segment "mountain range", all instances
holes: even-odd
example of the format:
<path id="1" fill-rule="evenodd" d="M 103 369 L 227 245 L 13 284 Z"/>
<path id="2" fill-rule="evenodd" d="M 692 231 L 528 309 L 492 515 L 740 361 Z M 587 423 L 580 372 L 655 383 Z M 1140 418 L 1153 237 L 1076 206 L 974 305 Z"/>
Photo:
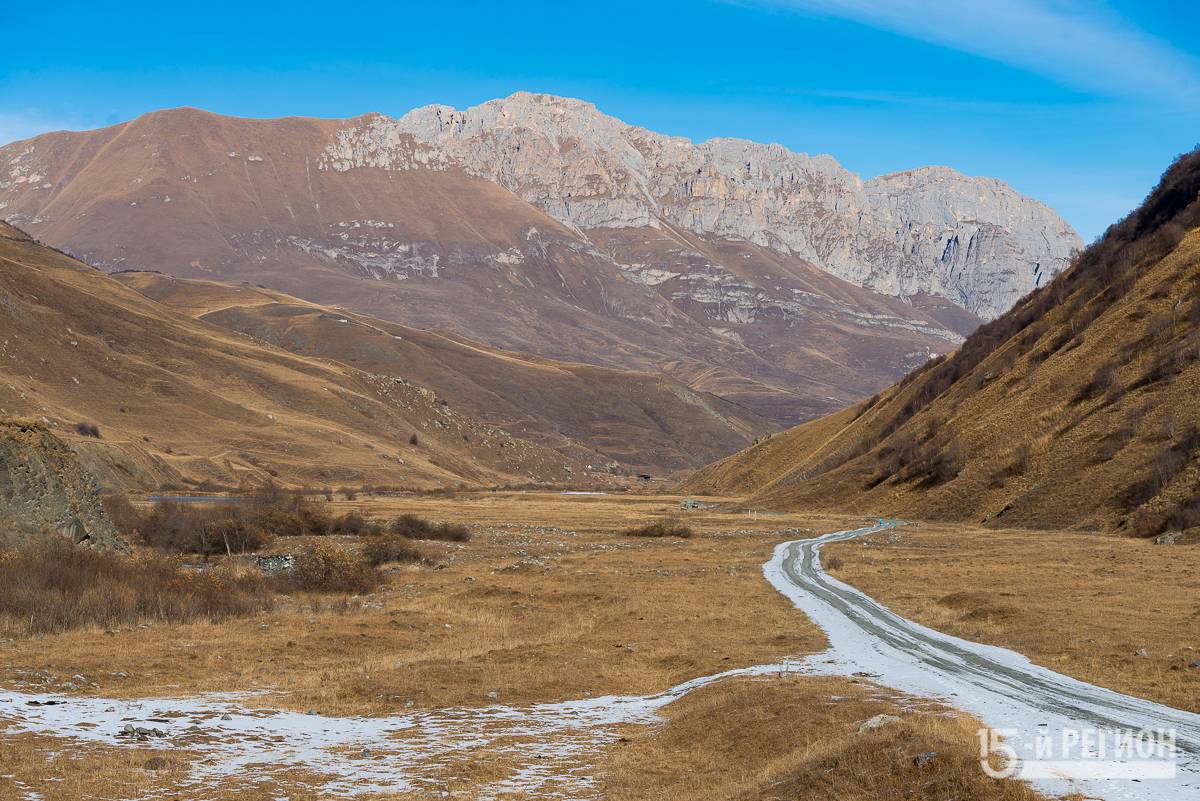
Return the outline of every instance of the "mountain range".
<path id="1" fill-rule="evenodd" d="M 945 358 L 937 358 L 878 396 L 788 431 L 696 473 L 686 486 L 692 491 L 745 495 L 753 508 L 842 508 L 1007 526 L 1114 530 L 1173 541 L 1200 540 L 1200 150 L 1177 159 L 1142 205 L 1078 257 L 1069 270 L 966 339 L 962 347 Z"/>
<path id="2" fill-rule="evenodd" d="M 864 181 L 826 156 L 807 156 L 776 146 L 722 138 L 699 144 L 625 124 L 582 101 L 520 92 L 464 111 L 430 105 L 394 119 L 376 113 L 348 120 L 229 118 L 192 109 L 164 110 L 97 131 L 50 133 L 0 148 L 0 214 L 45 242 L 109 272 L 152 270 L 183 278 L 260 285 L 301 299 L 559 361 L 670 375 L 695 391 L 719 396 L 777 424 L 793 424 L 830 412 L 881 389 L 931 357 L 954 350 L 966 334 L 1057 274 L 1081 243 L 1074 231 L 1049 208 L 992 179 L 971 178 L 945 168 L 924 168 Z"/>

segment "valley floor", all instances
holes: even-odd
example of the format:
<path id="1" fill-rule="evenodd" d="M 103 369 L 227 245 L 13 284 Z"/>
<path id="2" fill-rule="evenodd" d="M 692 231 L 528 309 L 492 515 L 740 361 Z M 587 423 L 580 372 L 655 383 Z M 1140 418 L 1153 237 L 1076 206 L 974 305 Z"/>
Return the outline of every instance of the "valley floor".
<path id="1" fill-rule="evenodd" d="M 382 519 L 406 512 L 472 525 L 470 543 L 420 543 L 437 565 L 393 568 L 383 588 L 359 598 L 292 597 L 256 617 L 221 623 L 62 633 L 0 644 L 0 799 L 196 798 L 198 776 L 206 799 L 363 798 L 859 799 L 1032 799 L 1037 796 L 1018 782 L 986 779 L 977 765 L 976 721 L 927 701 L 909 698 L 861 679 L 796 674 L 780 663 L 824 650 L 824 635 L 765 580 L 761 568 L 779 542 L 859 525 L 859 519 L 795 515 L 752 518 L 715 509 L 681 511 L 674 496 L 481 493 L 418 497 L 364 497 L 331 505 Z M 926 624 L 1016 648 L 1061 672 L 1192 709 L 1197 679 L 1158 653 L 1186 654 L 1189 621 L 1195 635 L 1197 564 L 1189 549 L 1159 548 L 1137 563 L 1130 554 L 1144 545 L 1073 535 L 982 532 L 976 539 L 921 525 L 828 549 L 844 562 L 834 573 Z M 1031 536 L 1069 551 L 1078 584 L 1055 597 L 1018 553 Z M 621 529 L 664 517 L 681 517 L 698 532 L 688 540 L 630 539 Z M 171 736 L 131 742 L 114 737 L 125 717 L 168 729 Z M 1015 611 L 978 616 L 937 601 L 957 592 Z M 666 696 L 657 694 L 691 679 L 758 665 L 774 666 Z M 67 732 L 30 723 L 57 714 L 74 721 Z M 860 732 L 862 722 L 882 713 L 899 717 L 895 724 Z M 80 706 L 38 709 L 27 700 L 54 697 Z M 1089 637 L 1108 658 L 1082 658 Z M 128 703 L 173 697 L 148 712 Z M 165 714 L 166 725 L 140 721 L 149 714 Z M 381 780 L 399 774 L 417 778 L 408 784 Z M 1128 645 L 1127 669 L 1116 651 Z"/>

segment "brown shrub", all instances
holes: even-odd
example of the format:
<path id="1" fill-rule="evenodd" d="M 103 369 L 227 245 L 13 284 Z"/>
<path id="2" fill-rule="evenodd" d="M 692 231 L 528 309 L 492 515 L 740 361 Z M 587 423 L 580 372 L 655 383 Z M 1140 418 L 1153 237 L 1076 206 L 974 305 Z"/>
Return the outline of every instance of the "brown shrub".
<path id="1" fill-rule="evenodd" d="M 1148 475 L 1128 486 L 1118 499 L 1123 509 L 1132 509 L 1146 503 L 1159 495 L 1175 478 L 1181 472 L 1200 445 L 1200 430 L 1194 424 L 1181 434 L 1180 439 L 1166 447 L 1151 458 L 1148 465 Z"/>
<path id="2" fill-rule="evenodd" d="M 931 440 L 918 447 L 902 464 L 898 477 L 903 481 L 917 480 L 920 487 L 931 487 L 946 483 L 957 477 L 966 463 L 961 449 L 956 442 L 941 443 Z"/>
<path id="3" fill-rule="evenodd" d="M 1100 365 L 1094 373 L 1091 379 L 1080 388 L 1072 400 L 1074 405 L 1110 392 L 1118 385 L 1116 376 L 1117 366 L 1114 361 L 1109 360 Z"/>
<path id="4" fill-rule="evenodd" d="M 432 540 L 454 542 L 466 542 L 470 540 L 470 531 L 466 526 L 444 522 L 432 523 L 415 515 L 405 514 L 393 520 L 387 530 L 392 534 L 414 540 Z"/>
<path id="5" fill-rule="evenodd" d="M 991 488 L 1001 488 L 1005 486 L 1009 478 L 1022 475 L 1028 472 L 1032 460 L 1031 447 L 1027 444 L 1022 444 L 1013 450 L 1012 455 L 1008 463 L 993 472 L 990 484 Z"/>
<path id="6" fill-rule="evenodd" d="M 0 552 L 0 628 L 23 635 L 86 628 L 110 628 L 146 622 L 183 623 L 198 620 L 216 621 L 232 617 L 249 615 L 271 607 L 273 599 L 262 577 L 257 573 L 242 575 L 223 567 L 205 571 L 184 569 L 176 558 L 143 554 L 131 557 L 74 546 L 58 537 L 50 537 L 22 548 Z"/>
<path id="7" fill-rule="evenodd" d="M 1098 464 L 1110 459 L 1126 447 L 1136 434 L 1136 430 L 1132 422 L 1127 422 L 1111 430 L 1098 441 L 1096 448 L 1092 455 L 1092 462 Z"/>
<path id="8" fill-rule="evenodd" d="M 207 556 L 222 553 L 242 553 L 259 549 L 269 544 L 277 531 L 292 533 L 274 514 L 252 515 L 233 504 L 215 504 L 207 506 L 169 502 L 156 504 L 138 518 L 123 520 L 123 524 L 132 528 L 132 534 L 146 544 L 164 551 L 175 553 L 195 553 Z M 295 521 L 286 517 L 283 522 L 289 524 Z"/>
<path id="9" fill-rule="evenodd" d="M 358 554 L 330 542 L 316 542 L 303 547 L 295 553 L 293 566 L 284 579 L 288 585 L 297 590 L 327 593 L 340 592 L 360 594 L 370 592 L 380 585 L 383 579 L 382 574 Z"/>
<path id="10" fill-rule="evenodd" d="M 430 561 L 422 552 L 413 546 L 408 538 L 393 534 L 380 534 L 369 538 L 363 549 L 363 556 L 369 565 L 376 566 L 388 563 L 417 564 L 426 564 Z"/>
<path id="11" fill-rule="evenodd" d="M 135 539 L 138 526 L 142 519 L 142 514 L 129 500 L 125 495 L 119 494 L 103 495 L 102 502 L 104 510 L 109 519 L 119 531 L 129 539 Z"/>
<path id="12" fill-rule="evenodd" d="M 658 521 L 638 527 L 628 529 L 622 532 L 624 536 L 661 538 L 665 537 L 686 538 L 693 536 L 693 532 L 691 528 L 675 520 Z"/>
<path id="13" fill-rule="evenodd" d="M 263 548 L 276 537 L 321 536 L 333 533 L 346 534 L 370 533 L 375 527 L 353 511 L 336 519 L 302 493 L 284 490 L 272 483 L 245 496 L 206 503 L 161 502 L 141 511 L 125 500 L 109 499 L 106 503 L 113 521 L 127 537 L 168 552 L 210 555 L 221 553 L 242 553 Z"/>
<path id="14" fill-rule="evenodd" d="M 1200 340 L 1195 341 L 1185 339 L 1170 344 L 1155 351 L 1153 358 L 1143 375 L 1134 383 L 1133 388 L 1138 388 L 1156 383 L 1173 377 L 1184 371 L 1190 363 L 1200 358 Z"/>
<path id="15" fill-rule="evenodd" d="M 82 421 L 75 424 L 74 428 L 77 434 L 93 438 L 101 438 L 101 432 L 97 425 Z"/>

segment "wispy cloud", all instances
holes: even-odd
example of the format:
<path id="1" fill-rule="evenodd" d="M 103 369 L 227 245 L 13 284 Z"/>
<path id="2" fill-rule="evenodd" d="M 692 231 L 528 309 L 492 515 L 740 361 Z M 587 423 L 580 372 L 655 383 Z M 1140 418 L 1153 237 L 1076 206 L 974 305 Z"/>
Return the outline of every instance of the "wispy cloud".
<path id="1" fill-rule="evenodd" d="M 1084 4 L 1075 0 L 992 0 L 964 3 L 959 0 L 751 0 L 749 4 L 775 7 L 851 20 L 913 38 L 1009 64 L 1050 78 L 1065 85 L 1103 95 L 1139 96 L 1178 102 L 1194 103 L 1200 95 L 1200 64 L 1165 41 L 1155 38 L 1100 4 Z"/>

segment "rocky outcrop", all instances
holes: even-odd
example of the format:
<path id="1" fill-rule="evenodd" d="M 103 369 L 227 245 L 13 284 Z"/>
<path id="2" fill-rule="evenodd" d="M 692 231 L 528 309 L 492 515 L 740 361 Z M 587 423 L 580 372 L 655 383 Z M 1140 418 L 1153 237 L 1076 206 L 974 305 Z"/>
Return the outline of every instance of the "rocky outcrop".
<path id="1" fill-rule="evenodd" d="M 0 420 L 0 545 L 11 546 L 42 536 L 61 536 L 75 543 L 97 548 L 127 550 L 126 545 L 104 513 L 95 479 L 79 463 L 71 449 L 42 425 L 12 420 Z"/>
<path id="2" fill-rule="evenodd" d="M 945 298 L 984 318 L 993 318 L 1062 270 L 1082 242 L 1068 224 L 1051 209 L 994 179 L 969 177 L 944 167 L 921 168 L 864 181 L 828 156 L 808 156 L 777 145 L 719 138 L 699 144 L 629 125 L 599 112 L 593 104 L 546 95 L 520 93 L 461 111 L 438 104 L 417 109 L 396 120 L 376 113 L 353 120 L 338 130 L 317 165 L 338 172 L 367 166 L 389 170 L 458 169 L 499 184 L 579 232 L 605 228 L 677 228 L 705 236 L 746 241 L 807 260 L 848 282 L 901 298 L 929 295 Z"/>

